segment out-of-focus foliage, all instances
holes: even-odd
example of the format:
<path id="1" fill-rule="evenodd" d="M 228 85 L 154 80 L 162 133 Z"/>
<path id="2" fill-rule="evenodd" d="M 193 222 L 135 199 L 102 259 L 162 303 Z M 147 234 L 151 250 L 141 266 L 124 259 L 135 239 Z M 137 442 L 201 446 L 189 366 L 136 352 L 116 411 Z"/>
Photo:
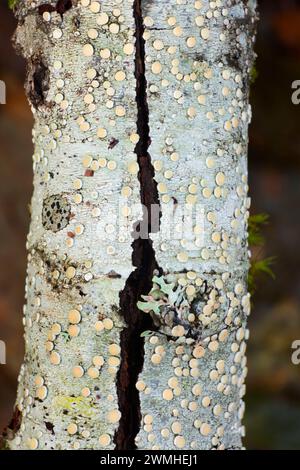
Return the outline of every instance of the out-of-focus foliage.
<path id="1" fill-rule="evenodd" d="M 269 223 L 269 214 L 262 213 L 249 216 L 248 229 L 248 241 L 250 248 L 253 252 L 256 247 L 256 251 L 251 260 L 248 278 L 248 285 L 249 291 L 252 296 L 255 292 L 257 287 L 257 283 L 261 275 L 266 275 L 275 280 L 275 275 L 272 269 L 274 263 L 276 258 L 274 257 L 263 257 L 262 250 L 257 250 L 258 247 L 264 247 L 265 243 L 265 239 L 263 233 L 263 226 Z"/>
<path id="2" fill-rule="evenodd" d="M 16 6 L 19 0 L 8 0 L 8 4 L 9 8 L 14 9 Z"/>
<path id="3" fill-rule="evenodd" d="M 249 216 L 248 227 L 248 231 L 249 233 L 248 238 L 248 242 L 250 246 L 260 246 L 264 244 L 265 240 L 264 235 L 263 237 L 262 230 L 263 226 L 267 224 L 269 221 L 269 215 L 264 213 L 260 213 L 262 214 L 257 214 Z"/>
<path id="4" fill-rule="evenodd" d="M 250 74 L 250 81 L 251 85 L 253 85 L 257 79 L 259 74 L 257 69 L 256 64 L 254 64 L 251 69 Z"/>

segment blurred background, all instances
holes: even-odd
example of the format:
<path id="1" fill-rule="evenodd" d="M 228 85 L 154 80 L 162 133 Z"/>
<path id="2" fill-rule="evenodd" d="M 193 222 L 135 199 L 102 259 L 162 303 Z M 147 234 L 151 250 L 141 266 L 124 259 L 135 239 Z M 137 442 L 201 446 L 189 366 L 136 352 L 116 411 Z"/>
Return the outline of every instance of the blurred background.
<path id="1" fill-rule="evenodd" d="M 248 353 L 249 369 L 246 400 L 247 409 L 245 423 L 247 430 L 245 444 L 248 449 L 300 449 L 300 366 L 291 364 L 291 343 L 300 338 L 300 221 L 297 217 L 300 198 L 300 106 L 293 105 L 291 99 L 293 80 L 300 80 L 300 0 L 259 0 L 260 19 L 256 49 L 258 57 L 256 65 L 257 77 L 251 88 L 251 101 L 253 109 L 253 119 L 250 131 L 249 166 L 252 203 L 252 213 L 267 213 L 270 217 L 270 224 L 263 228 L 266 242 L 259 256 L 277 256 L 274 271 L 277 279 L 261 277 L 258 282 L 250 324 L 251 334 Z M 11 44 L 11 37 L 16 26 L 12 12 L 7 8 L 7 0 L 1 0 L 0 11 L 0 77 L 7 85 L 7 104 L 0 106 L 0 337 L 7 345 L 7 365 L 0 365 L 0 431 L 10 421 L 16 393 L 17 376 L 23 355 L 22 311 L 26 265 L 25 244 L 29 221 L 28 207 L 32 189 L 31 138 L 32 116 L 23 91 L 25 65 L 22 59 L 15 54 Z"/>

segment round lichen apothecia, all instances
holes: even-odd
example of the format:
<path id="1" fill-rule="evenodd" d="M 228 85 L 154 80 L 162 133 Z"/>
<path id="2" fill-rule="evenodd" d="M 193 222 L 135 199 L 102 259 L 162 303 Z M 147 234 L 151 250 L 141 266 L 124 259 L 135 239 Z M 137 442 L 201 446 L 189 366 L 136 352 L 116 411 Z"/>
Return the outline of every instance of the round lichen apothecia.
<path id="1" fill-rule="evenodd" d="M 43 200 L 42 218 L 42 222 L 45 229 L 53 232 L 57 232 L 65 228 L 69 224 L 70 216 L 70 211 L 71 209 L 69 204 L 67 198 L 60 195 L 53 195 Z"/>

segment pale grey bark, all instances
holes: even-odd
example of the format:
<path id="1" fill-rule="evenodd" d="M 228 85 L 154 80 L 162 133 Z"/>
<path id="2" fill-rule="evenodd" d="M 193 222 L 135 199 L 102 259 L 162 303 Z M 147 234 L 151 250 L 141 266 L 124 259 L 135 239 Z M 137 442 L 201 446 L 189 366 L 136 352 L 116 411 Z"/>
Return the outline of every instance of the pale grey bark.
<path id="1" fill-rule="evenodd" d="M 247 194 L 247 130 L 250 117 L 249 96 L 249 78 L 252 65 L 256 2 L 251 0 L 141 0 L 132 0 L 72 1 L 72 8 L 63 11 L 68 2 L 20 1 L 17 13 L 19 20 L 16 43 L 28 61 L 29 71 L 27 90 L 35 117 L 34 138 L 34 188 L 31 225 L 28 240 L 28 273 L 24 317 L 26 354 L 19 381 L 17 404 L 20 424 L 7 444 L 13 449 L 108 449 L 133 447 L 135 436 L 138 449 L 241 449 L 244 385 L 247 370 L 245 354 L 247 336 L 246 320 L 250 309 L 246 282 L 248 265 L 247 228 L 249 201 Z M 161 209 L 160 230 L 140 246 L 132 244 L 132 228 L 142 217 L 142 203 L 157 202 L 156 187 Z M 180 235 L 180 212 L 187 203 L 202 216 L 186 233 Z M 137 390 L 131 404 L 135 422 L 127 422 L 126 402 L 133 386 Z M 151 331 L 146 334 L 144 363 L 140 334 L 148 323 Z M 119 215 L 120 205 L 122 217 L 121 229 L 114 223 L 113 214 Z M 151 196 L 142 194 L 152 177 Z M 145 61 L 145 71 L 135 63 Z M 127 425 L 130 437 L 123 437 Z M 142 423 L 137 422 L 141 409 Z M 142 275 L 150 277 L 140 283 Z"/>

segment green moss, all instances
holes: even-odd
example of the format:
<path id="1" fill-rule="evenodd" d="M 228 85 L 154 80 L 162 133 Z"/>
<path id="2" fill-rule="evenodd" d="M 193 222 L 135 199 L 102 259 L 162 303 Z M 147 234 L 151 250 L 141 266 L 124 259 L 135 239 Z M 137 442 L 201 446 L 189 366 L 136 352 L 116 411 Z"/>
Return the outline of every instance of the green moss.
<path id="1" fill-rule="evenodd" d="M 248 227 L 248 242 L 250 246 L 263 246 L 265 242 L 264 236 L 263 236 L 262 232 L 263 226 L 268 224 L 269 220 L 269 215 L 264 213 L 260 213 L 262 214 L 251 215 L 249 218 Z"/>
<path id="2" fill-rule="evenodd" d="M 274 257 L 269 257 L 259 260 L 255 260 L 251 262 L 251 264 L 248 276 L 248 281 L 249 291 L 252 296 L 255 292 L 257 287 L 257 281 L 259 277 L 263 274 L 268 276 L 275 280 L 275 275 L 272 268 L 275 262 L 276 258 Z"/>
<path id="3" fill-rule="evenodd" d="M 8 441 L 6 439 L 2 438 L 0 440 L 0 451 L 5 450 L 10 450 L 10 448 L 8 444 Z"/>
<path id="4" fill-rule="evenodd" d="M 20 0 L 8 0 L 8 5 L 10 9 L 14 9 L 19 1 Z"/>
<path id="5" fill-rule="evenodd" d="M 255 257 L 251 259 L 250 267 L 248 277 L 248 286 L 250 294 L 253 295 L 255 292 L 258 279 L 261 275 L 266 275 L 275 280 L 275 276 L 272 267 L 274 264 L 276 257 L 269 257 L 265 258 L 258 253 Z M 265 244 L 265 239 L 262 232 L 263 228 L 269 221 L 269 215 L 263 213 L 250 216 L 248 226 L 248 241 L 250 248 L 255 249 L 261 246 L 261 252 Z"/>
<path id="6" fill-rule="evenodd" d="M 259 75 L 259 73 L 257 69 L 255 64 L 254 64 L 251 69 L 250 74 L 250 84 L 253 85 L 256 81 Z"/>

